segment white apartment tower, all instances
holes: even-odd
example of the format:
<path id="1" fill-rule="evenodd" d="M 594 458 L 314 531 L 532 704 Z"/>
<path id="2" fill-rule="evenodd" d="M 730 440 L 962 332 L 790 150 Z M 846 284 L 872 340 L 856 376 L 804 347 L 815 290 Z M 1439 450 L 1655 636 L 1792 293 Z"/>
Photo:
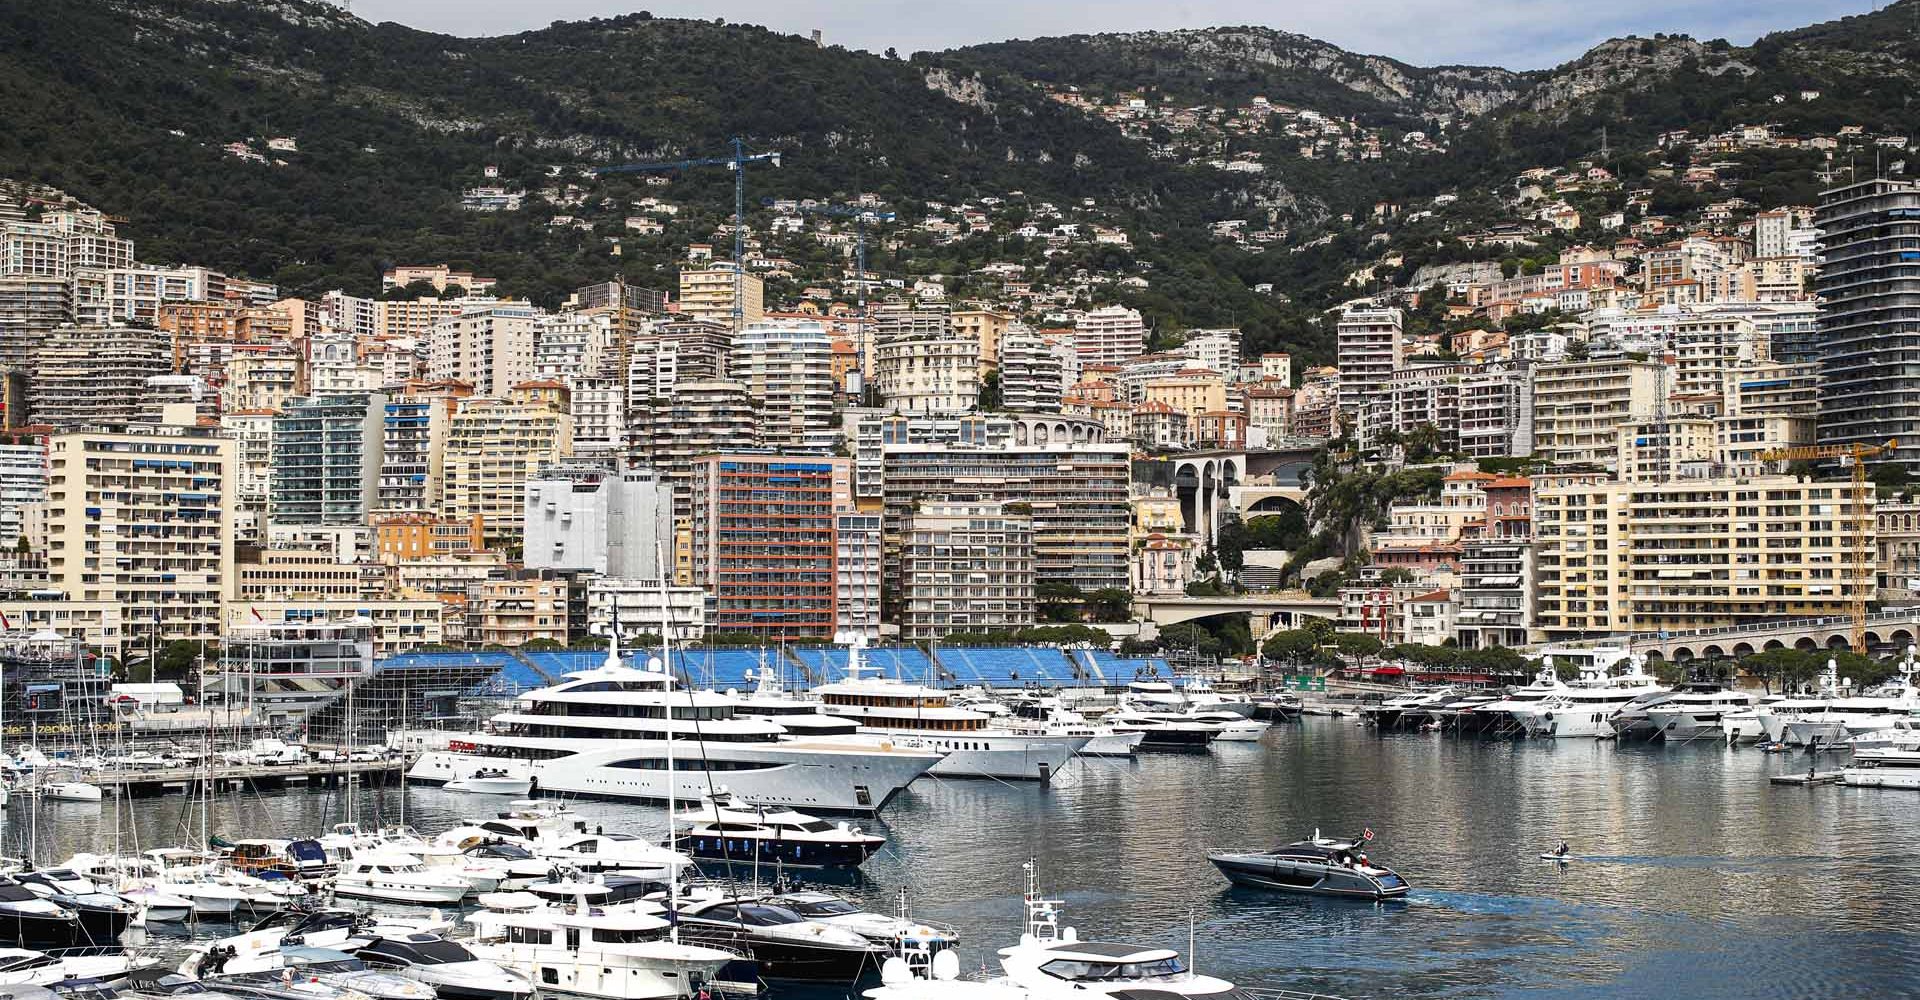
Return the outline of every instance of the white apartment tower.
<path id="1" fill-rule="evenodd" d="M 749 395 L 758 402 L 761 416 L 761 445 L 778 450 L 831 450 L 836 434 L 833 417 L 834 388 L 831 337 L 823 324 L 813 321 L 749 323 L 733 341 L 728 368 L 731 378 L 746 385 Z"/>
<path id="2" fill-rule="evenodd" d="M 530 306 L 516 303 L 498 303 L 463 312 L 460 316 L 434 324 L 428 339 L 428 376 L 435 381 L 459 381 L 473 385 L 476 395 L 505 398 L 513 387 L 534 378 L 537 311 Z"/>
<path id="3" fill-rule="evenodd" d="M 1399 308 L 1349 308 L 1342 313 L 1336 327 L 1338 382 L 1338 409 L 1349 414 L 1359 414 L 1404 363 L 1405 351 L 1402 335 L 1403 315 Z"/>
<path id="4" fill-rule="evenodd" d="M 1147 330 L 1140 312 L 1123 306 L 1113 305 L 1092 310 L 1083 314 L 1076 325 L 1074 338 L 1081 364 L 1116 364 L 1145 354 Z"/>

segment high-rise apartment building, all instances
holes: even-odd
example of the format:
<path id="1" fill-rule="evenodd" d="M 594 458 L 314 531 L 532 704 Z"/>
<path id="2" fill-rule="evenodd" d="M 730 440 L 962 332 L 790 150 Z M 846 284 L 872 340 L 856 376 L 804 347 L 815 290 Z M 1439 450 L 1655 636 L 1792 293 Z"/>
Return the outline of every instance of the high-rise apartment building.
<path id="1" fill-rule="evenodd" d="M 830 637 L 837 625 L 837 516 L 852 509 L 850 463 L 845 458 L 757 453 L 712 454 L 696 461 L 692 482 L 691 531 L 693 584 L 703 587 L 714 597 L 710 627 L 721 632 L 746 632 L 781 640 Z"/>
<path id="2" fill-rule="evenodd" d="M 683 318 L 657 322 L 629 338 L 627 364 L 624 372 L 629 406 L 646 405 L 672 396 L 677 386 L 684 382 L 720 380 L 728 377 L 728 358 L 733 346 L 734 336 L 731 327 L 718 322 Z"/>
<path id="3" fill-rule="evenodd" d="M 955 310 L 950 313 L 950 322 L 953 335 L 973 340 L 977 343 L 982 376 L 1000 365 L 1004 339 L 1014 321 L 1012 314 L 989 310 Z"/>
<path id="4" fill-rule="evenodd" d="M 148 379 L 171 372 L 171 350 L 163 335 L 152 329 L 133 327 L 62 327 L 54 331 L 37 353 L 27 397 L 32 422 L 63 428 L 122 426 L 139 420 L 149 391 Z"/>
<path id="5" fill-rule="evenodd" d="M 750 323 L 734 338 L 728 367 L 732 378 L 745 384 L 760 409 L 760 440 L 764 446 L 778 450 L 830 450 L 835 436 L 831 338 L 823 324 L 813 321 Z"/>
<path id="6" fill-rule="evenodd" d="M 1392 374 L 1405 363 L 1405 348 L 1402 337 L 1403 314 L 1398 308 L 1349 308 L 1343 312 L 1336 326 L 1337 367 L 1339 372 L 1337 409 L 1349 415 L 1357 415 L 1363 412 L 1373 396 L 1383 389 Z"/>
<path id="7" fill-rule="evenodd" d="M 1555 465 L 1612 468 L 1617 458 L 1619 430 L 1631 422 L 1653 416 L 1667 390 L 1667 367 L 1660 362 L 1619 359 L 1561 362 L 1537 365 L 1534 369 L 1533 394 L 1534 454 Z"/>
<path id="8" fill-rule="evenodd" d="M 403 386 L 403 393 L 389 399 L 384 408 L 382 459 L 377 510 L 387 513 L 439 512 L 444 498 L 445 449 L 452 420 L 461 400 L 471 396 L 471 388 L 463 383 L 413 383 Z"/>
<path id="9" fill-rule="evenodd" d="M 1116 364 L 1145 354 L 1147 334 L 1146 326 L 1140 312 L 1123 306 L 1113 305 L 1090 310 L 1082 314 L 1074 330 L 1074 342 L 1082 366 L 1096 364 Z"/>
<path id="10" fill-rule="evenodd" d="M 882 583 L 884 563 L 883 518 L 877 513 L 841 513 L 836 516 L 836 635 L 863 635 L 871 639 L 879 638 L 882 619 Z"/>
<path id="11" fill-rule="evenodd" d="M 21 371 L 29 370 L 37 359 L 39 351 L 55 329 L 76 321 L 71 284 L 64 278 L 27 275 L 0 275 L 0 365 Z"/>
<path id="12" fill-rule="evenodd" d="M 1032 515 L 1011 511 L 999 501 L 956 499 L 924 502 L 904 519 L 899 549 L 901 591 L 898 619 L 902 637 L 911 641 L 933 640 L 954 632 L 974 633 L 1009 632 L 1031 626 L 1035 613 L 1034 534 Z"/>
<path id="13" fill-rule="evenodd" d="M 978 342 L 970 338 L 949 336 L 943 333 L 930 335 L 913 334 L 880 341 L 875 348 L 875 385 L 887 410 L 903 414 L 958 414 L 973 410 L 978 403 L 981 386 Z"/>
<path id="14" fill-rule="evenodd" d="M 233 484 L 233 442 L 209 430 L 177 422 L 192 419 L 183 409 L 167 415 L 173 423 L 114 431 L 84 431 L 52 435 L 48 445 L 47 550 L 50 585 L 75 601 L 110 601 L 120 606 L 126 645 L 138 651 L 173 640 L 219 640 L 221 605 L 234 581 Z"/>
<path id="15" fill-rule="evenodd" d="M 679 311 L 683 316 L 720 323 L 730 329 L 761 322 L 764 318 L 764 282 L 759 276 L 739 273 L 730 263 L 703 269 L 683 269 L 679 276 Z M 736 313 L 735 297 L 739 297 L 740 307 Z"/>
<path id="16" fill-rule="evenodd" d="M 513 387 L 534 378 L 537 312 L 530 306 L 517 303 L 500 303 L 474 308 L 432 326 L 428 339 L 428 377 L 436 381 L 460 380 L 473 386 L 477 395 L 499 398 L 507 396 Z"/>
<path id="17" fill-rule="evenodd" d="M 387 398 L 379 393 L 294 397 L 273 421 L 270 514 L 275 525 L 366 525 L 369 513 L 378 505 Z"/>
<path id="18" fill-rule="evenodd" d="M 47 448 L 44 440 L 0 445 L 0 546 L 11 550 L 24 532 L 24 508 L 28 504 L 38 503 L 45 499 L 48 469 Z"/>
<path id="19" fill-rule="evenodd" d="M 460 520 L 481 517 L 488 539 L 519 539 L 524 525 L 525 484 L 543 466 L 571 456 L 572 447 L 571 419 L 564 408 L 517 390 L 514 399 L 472 398 L 460 401 L 451 419 L 445 452 L 443 514 Z"/>
<path id="20" fill-rule="evenodd" d="M 1103 441 L 1100 428 L 1085 421 L 1010 414 L 1003 417 L 973 417 L 945 422 L 899 421 L 883 429 L 885 465 L 884 487 L 889 576 L 898 582 L 898 542 L 914 506 L 924 500 L 962 493 L 1031 507 L 1033 519 L 1036 579 L 1069 583 L 1087 592 L 1109 587 L 1126 588 L 1130 577 L 1129 549 L 1131 450 L 1127 443 Z"/>
<path id="21" fill-rule="evenodd" d="M 1897 461 L 1913 467 L 1920 462 L 1920 306 L 1920 259 L 1912 259 L 1912 249 L 1920 244 L 1920 180 L 1877 178 L 1823 192 L 1816 217 L 1824 250 L 1815 288 L 1822 301 L 1818 329 L 1823 374 L 1818 433 L 1820 442 L 1882 443 L 1897 438 L 1898 450 L 1873 461 Z"/>
<path id="22" fill-rule="evenodd" d="M 1068 385 L 1068 358 L 1072 349 L 1048 340 L 1023 324 L 1014 324 L 1007 327 L 998 342 L 998 372 L 1002 406 L 1008 410 L 1018 412 L 1057 412 Z"/>
<path id="23" fill-rule="evenodd" d="M 1580 482 L 1537 489 L 1534 501 L 1536 627 L 1550 640 L 1628 633 L 1720 628 L 1793 618 L 1846 616 L 1860 593 L 1871 596 L 1875 582 L 1874 517 L 1870 495 L 1864 515 L 1855 509 L 1852 486 L 1842 482 L 1806 482 L 1785 475 L 1744 479 L 1704 479 L 1646 483 Z M 1855 547 L 1856 529 L 1865 543 Z"/>

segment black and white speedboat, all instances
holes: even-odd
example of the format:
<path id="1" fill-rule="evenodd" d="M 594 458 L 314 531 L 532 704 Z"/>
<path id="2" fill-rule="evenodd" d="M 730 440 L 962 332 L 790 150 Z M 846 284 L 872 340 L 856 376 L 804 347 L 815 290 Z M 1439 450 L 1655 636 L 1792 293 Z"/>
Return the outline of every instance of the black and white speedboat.
<path id="1" fill-rule="evenodd" d="M 797 980 L 833 983 L 851 983 L 867 972 L 878 970 L 887 950 L 854 930 L 807 919 L 791 909 L 753 897 L 688 898 L 677 906 L 675 915 L 688 940 L 748 949 L 758 963 L 761 977 L 772 980 Z"/>
<path id="2" fill-rule="evenodd" d="M 855 931 L 876 944 L 891 948 L 901 947 L 904 942 L 912 942 L 920 950 L 937 952 L 958 944 L 958 933 L 953 927 L 914 919 L 906 914 L 904 899 L 899 914 L 891 915 L 862 910 L 859 906 L 843 898 L 826 893 L 802 890 L 786 892 L 767 898 L 766 902 L 787 908 L 810 920 Z"/>
<path id="3" fill-rule="evenodd" d="M 56 903 L 10 877 L 0 877 L 0 943 L 23 948 L 67 948 L 84 939 L 78 914 L 72 909 Z"/>
<path id="4" fill-rule="evenodd" d="M 1265 851 L 1216 853 L 1208 858 L 1234 884 L 1246 887 L 1307 894 L 1379 900 L 1406 896 L 1410 886 L 1393 870 L 1372 863 L 1363 850 L 1363 839 L 1325 839 L 1316 834 L 1313 838 Z"/>
<path id="5" fill-rule="evenodd" d="M 68 869 L 45 869 L 16 875 L 18 882 L 36 894 L 76 913 L 79 919 L 78 936 L 71 944 L 75 947 L 101 947 L 114 944 L 139 915 L 139 906 L 118 894 L 102 890 L 93 882 Z"/>
<path id="6" fill-rule="evenodd" d="M 856 867 L 886 844 L 886 838 L 864 832 L 844 822 L 835 823 L 786 808 L 771 809 L 736 800 L 729 791 L 722 789 L 702 798 L 700 806 L 675 817 L 675 848 L 695 859 L 750 864 L 774 864 L 803 868 L 849 868 Z"/>
<path id="7" fill-rule="evenodd" d="M 478 958 L 458 943 L 433 933 L 412 933 L 374 939 L 355 949 L 354 954 L 371 968 L 385 970 L 417 980 L 433 988 L 441 1000 L 528 1000 L 534 993 L 533 983 L 493 962 Z"/>

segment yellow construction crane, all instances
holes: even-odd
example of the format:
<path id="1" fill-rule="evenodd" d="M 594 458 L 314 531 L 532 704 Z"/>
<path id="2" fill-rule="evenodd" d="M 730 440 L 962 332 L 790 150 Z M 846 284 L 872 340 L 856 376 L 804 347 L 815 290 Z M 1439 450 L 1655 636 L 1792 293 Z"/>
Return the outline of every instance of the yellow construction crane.
<path id="1" fill-rule="evenodd" d="M 1853 647 L 1864 656 L 1869 654 L 1865 640 L 1867 605 L 1877 581 L 1877 555 L 1867 552 L 1872 536 L 1865 459 L 1895 451 L 1898 441 L 1890 439 L 1880 445 L 1854 443 L 1791 447 L 1767 450 L 1760 455 L 1762 461 L 1786 461 L 1846 458 L 1852 460 L 1853 501 L 1848 533 L 1851 552 L 1864 555 L 1867 561 L 1865 582 L 1854 580 L 1850 603 Z"/>

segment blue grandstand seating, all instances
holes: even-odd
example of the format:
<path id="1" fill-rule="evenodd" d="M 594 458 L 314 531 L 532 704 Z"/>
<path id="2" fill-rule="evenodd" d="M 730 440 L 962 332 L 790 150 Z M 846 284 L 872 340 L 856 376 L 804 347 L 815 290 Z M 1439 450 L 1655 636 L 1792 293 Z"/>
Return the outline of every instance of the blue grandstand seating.
<path id="1" fill-rule="evenodd" d="M 1075 686 L 1090 683 L 1085 670 L 1062 650 L 1050 648 L 1022 647 L 940 647 L 937 652 L 945 678 L 955 684 L 997 687 L 1019 687 L 1036 684 L 1047 686 Z"/>

